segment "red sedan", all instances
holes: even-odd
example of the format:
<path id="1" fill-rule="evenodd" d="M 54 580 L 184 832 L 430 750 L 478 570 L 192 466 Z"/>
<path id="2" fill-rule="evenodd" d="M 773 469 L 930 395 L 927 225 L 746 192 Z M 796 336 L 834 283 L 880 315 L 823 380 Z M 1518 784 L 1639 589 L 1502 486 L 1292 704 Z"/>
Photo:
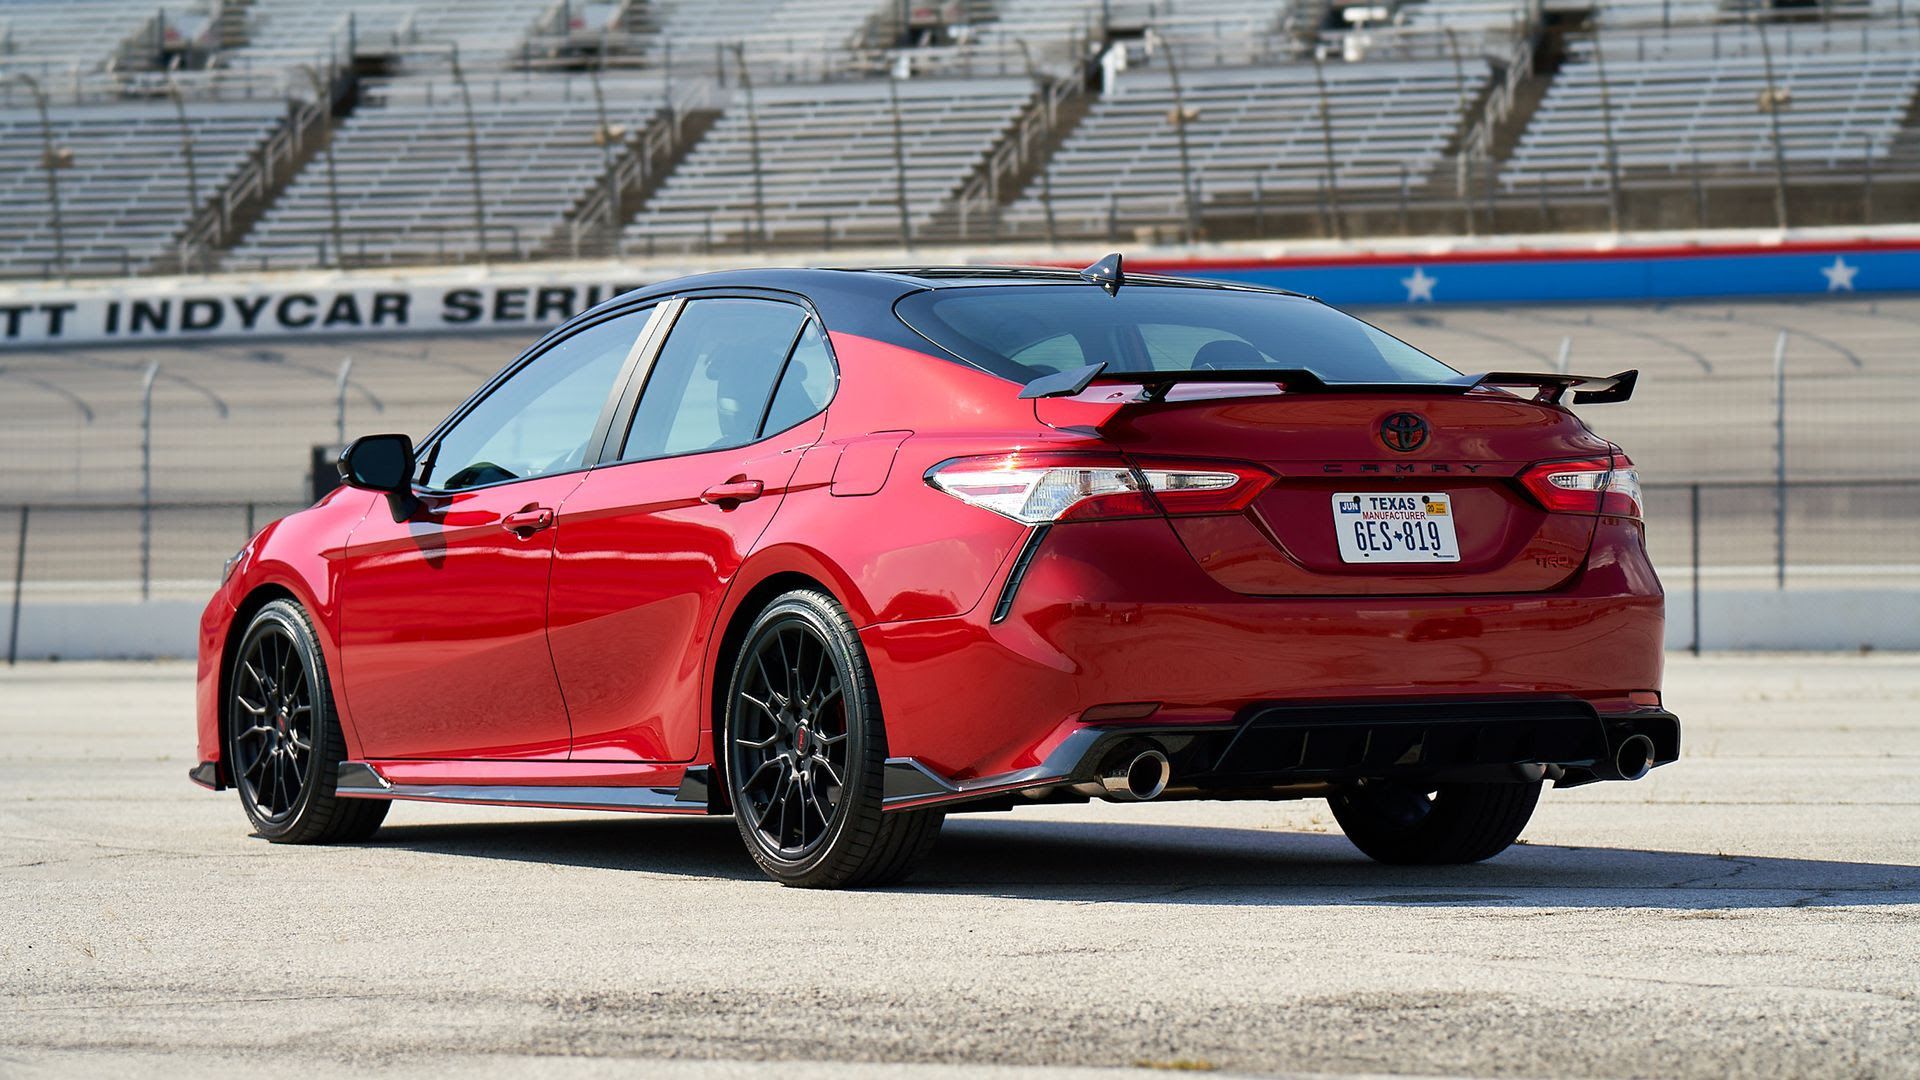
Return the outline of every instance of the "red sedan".
<path id="1" fill-rule="evenodd" d="M 1635 376 L 1465 375 L 1369 325 L 1296 293 L 1126 274 L 1115 256 L 1081 272 L 1040 269 L 753 270 L 679 279 L 618 297 L 545 336 L 417 444 L 402 435 L 364 436 L 341 455 L 342 489 L 259 532 L 233 560 L 200 625 L 197 782 L 236 789 L 257 833 L 283 843 L 366 839 L 396 799 L 734 816 L 752 857 L 783 884 L 834 887 L 899 879 L 929 851 L 946 813 L 1088 799 L 1326 799 L 1354 844 L 1387 863 L 1454 863 L 1490 858 L 1520 835 L 1543 787 L 1632 779 L 1679 756 L 1679 721 L 1661 706 L 1662 590 L 1645 553 L 1638 483 L 1630 460 L 1564 405 L 1626 399 Z"/>

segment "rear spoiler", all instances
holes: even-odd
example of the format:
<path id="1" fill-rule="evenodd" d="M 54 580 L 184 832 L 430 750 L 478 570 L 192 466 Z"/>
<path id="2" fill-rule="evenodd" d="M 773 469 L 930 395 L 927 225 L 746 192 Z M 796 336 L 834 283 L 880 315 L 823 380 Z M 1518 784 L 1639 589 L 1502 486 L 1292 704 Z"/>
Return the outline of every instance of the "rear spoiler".
<path id="1" fill-rule="evenodd" d="M 1571 390 L 1573 404 L 1622 403 L 1630 398 L 1638 377 L 1636 368 L 1605 377 L 1519 372 L 1495 372 L 1432 383 L 1329 383 L 1308 369 L 1184 370 L 1105 373 L 1105 362 L 1039 377 L 1022 387 L 1020 399 L 1078 396 L 1094 384 L 1141 386 L 1136 403 L 1162 402 L 1174 385 L 1190 383 L 1253 383 L 1279 385 L 1294 393 L 1405 393 L 1464 394 L 1483 387 L 1534 389 L 1534 401 L 1556 404 Z"/>

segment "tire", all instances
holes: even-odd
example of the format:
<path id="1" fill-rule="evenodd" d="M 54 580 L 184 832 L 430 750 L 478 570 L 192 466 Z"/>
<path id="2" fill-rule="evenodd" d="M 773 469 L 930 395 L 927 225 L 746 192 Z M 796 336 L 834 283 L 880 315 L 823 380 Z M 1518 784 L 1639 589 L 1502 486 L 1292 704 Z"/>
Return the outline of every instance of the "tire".
<path id="1" fill-rule="evenodd" d="M 777 598 L 755 618 L 744 637 L 730 676 L 723 714 L 725 772 L 736 822 L 750 855 L 767 875 L 784 886 L 838 888 L 892 883 L 905 878 L 931 851 L 945 815 L 939 810 L 882 812 L 883 774 L 887 748 L 881 710 L 868 660 L 849 617 L 831 597 L 813 590 L 795 590 Z"/>
<path id="2" fill-rule="evenodd" d="M 1379 862 L 1398 865 L 1433 865 L 1473 863 L 1487 859 L 1510 847 L 1528 823 L 1539 799 L 1542 783 L 1471 783 L 1439 784 L 1429 788 L 1376 781 L 1332 796 L 1329 800 L 1334 815 L 1350 841 L 1365 854 Z"/>
<path id="3" fill-rule="evenodd" d="M 377 830 L 389 810 L 389 801 L 340 798 L 336 793 L 338 765 L 347 756 L 329 680 L 312 625 L 302 607 L 282 599 L 265 605 L 246 627 L 227 684 L 227 764 L 234 785 L 257 834 L 272 842 L 294 844 L 342 843 L 365 840 Z"/>

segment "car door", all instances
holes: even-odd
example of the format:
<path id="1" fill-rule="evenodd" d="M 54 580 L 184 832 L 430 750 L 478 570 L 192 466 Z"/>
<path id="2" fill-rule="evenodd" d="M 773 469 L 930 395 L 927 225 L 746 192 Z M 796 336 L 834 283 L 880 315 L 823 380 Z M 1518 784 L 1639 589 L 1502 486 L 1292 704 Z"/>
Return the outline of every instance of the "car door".
<path id="1" fill-rule="evenodd" d="M 636 403 L 609 434 L 609 462 L 594 470 L 562 507 L 550 600 L 549 643 L 572 716 L 575 760 L 674 762 L 694 757 L 707 711 L 701 688 L 703 660 L 725 590 L 775 511 L 803 451 L 818 439 L 836 378 L 827 340 L 816 319 L 796 303 L 750 297 L 704 297 L 673 301 L 662 346 L 638 366 L 626 398 Z"/>
<path id="2" fill-rule="evenodd" d="M 571 729 L 545 638 L 547 594 L 558 508 L 587 475 L 613 413 L 614 391 L 636 360 L 651 310 L 602 319 L 544 345 L 487 389 L 423 445 L 412 512 L 396 522 L 382 502 L 352 531 L 342 556 L 341 597 L 343 691 L 363 755 L 373 758 L 565 758 Z"/>

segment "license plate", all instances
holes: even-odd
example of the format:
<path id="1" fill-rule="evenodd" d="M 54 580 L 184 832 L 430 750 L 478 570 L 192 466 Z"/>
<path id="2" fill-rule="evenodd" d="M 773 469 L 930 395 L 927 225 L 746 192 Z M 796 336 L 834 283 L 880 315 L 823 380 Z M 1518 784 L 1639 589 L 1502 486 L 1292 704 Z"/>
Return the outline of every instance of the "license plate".
<path id="1" fill-rule="evenodd" d="M 1442 492 L 1412 493 L 1339 492 L 1332 495 L 1332 513 L 1342 561 L 1348 563 L 1439 563 L 1458 562 L 1460 558 L 1450 497 Z"/>

